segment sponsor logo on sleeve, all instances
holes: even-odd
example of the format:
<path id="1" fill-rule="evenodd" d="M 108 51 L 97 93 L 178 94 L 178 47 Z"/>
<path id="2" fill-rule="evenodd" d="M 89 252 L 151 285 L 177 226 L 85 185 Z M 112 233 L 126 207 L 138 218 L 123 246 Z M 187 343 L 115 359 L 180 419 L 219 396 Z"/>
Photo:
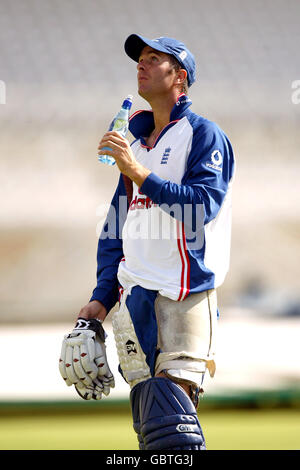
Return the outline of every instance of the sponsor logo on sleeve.
<path id="1" fill-rule="evenodd" d="M 214 169 L 218 171 L 222 171 L 222 166 L 223 158 L 221 152 L 218 150 L 214 150 L 211 155 L 211 162 L 207 162 L 206 165 L 207 166 Z"/>

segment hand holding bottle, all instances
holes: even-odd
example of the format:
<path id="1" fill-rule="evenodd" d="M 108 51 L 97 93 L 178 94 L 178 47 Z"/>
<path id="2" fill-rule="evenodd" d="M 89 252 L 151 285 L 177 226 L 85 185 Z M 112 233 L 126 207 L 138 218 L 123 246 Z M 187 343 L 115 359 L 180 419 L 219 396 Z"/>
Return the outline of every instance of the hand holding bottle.
<path id="1" fill-rule="evenodd" d="M 115 131 L 123 137 L 127 135 L 129 124 L 129 112 L 131 108 L 132 104 L 132 95 L 128 95 L 128 97 L 124 100 L 121 108 L 113 120 L 109 128 L 109 131 Z M 115 160 L 112 156 L 108 155 L 98 155 L 98 160 L 103 163 L 110 165 L 115 165 Z M 111 150 L 111 147 L 105 147 L 100 150 Z"/>
<path id="2" fill-rule="evenodd" d="M 129 177 L 133 181 L 134 181 L 140 188 L 144 181 L 151 172 L 150 170 L 146 168 L 137 161 L 133 153 L 132 149 L 128 140 L 115 131 L 108 131 L 103 137 L 100 142 L 98 148 L 100 157 L 107 152 L 107 148 L 111 148 L 108 152 L 115 156 L 116 162 L 120 172 Z"/>

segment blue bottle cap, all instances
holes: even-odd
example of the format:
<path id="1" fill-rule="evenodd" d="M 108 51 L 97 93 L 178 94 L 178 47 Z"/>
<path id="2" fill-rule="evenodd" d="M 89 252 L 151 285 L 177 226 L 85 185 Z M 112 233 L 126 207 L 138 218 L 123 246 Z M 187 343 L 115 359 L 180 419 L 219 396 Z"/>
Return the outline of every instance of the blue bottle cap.
<path id="1" fill-rule="evenodd" d="M 133 96 L 132 95 L 128 95 L 126 99 L 124 101 L 122 105 L 122 108 L 130 110 L 131 109 Z"/>

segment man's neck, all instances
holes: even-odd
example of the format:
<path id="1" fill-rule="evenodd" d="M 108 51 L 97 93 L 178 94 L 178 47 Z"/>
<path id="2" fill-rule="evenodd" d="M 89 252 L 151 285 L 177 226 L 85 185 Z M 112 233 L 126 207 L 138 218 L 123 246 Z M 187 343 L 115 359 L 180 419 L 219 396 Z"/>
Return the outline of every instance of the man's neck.
<path id="1" fill-rule="evenodd" d="M 153 112 L 154 122 L 154 128 L 150 135 L 147 139 L 147 146 L 153 147 L 154 143 L 164 127 L 168 125 L 170 121 L 170 115 L 173 108 L 176 102 L 178 97 L 178 93 L 170 95 L 166 98 L 157 97 L 156 99 L 150 100 L 148 101 L 150 105 Z"/>

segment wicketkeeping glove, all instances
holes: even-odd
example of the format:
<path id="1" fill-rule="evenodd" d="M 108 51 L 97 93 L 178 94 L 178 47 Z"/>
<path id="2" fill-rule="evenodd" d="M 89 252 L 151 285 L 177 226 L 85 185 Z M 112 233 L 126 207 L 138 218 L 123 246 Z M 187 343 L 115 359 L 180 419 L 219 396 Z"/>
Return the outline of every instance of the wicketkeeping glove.
<path id="1" fill-rule="evenodd" d="M 71 333 L 64 336 L 59 363 L 59 368 L 61 375 L 68 386 L 74 385 L 76 390 L 81 397 L 87 400 L 92 399 L 98 400 L 102 398 L 102 393 L 107 396 L 110 392 L 110 388 L 115 387 L 114 378 L 107 363 L 105 342 L 106 334 L 99 319 L 93 319 L 89 320 L 79 317 L 75 326 Z"/>

